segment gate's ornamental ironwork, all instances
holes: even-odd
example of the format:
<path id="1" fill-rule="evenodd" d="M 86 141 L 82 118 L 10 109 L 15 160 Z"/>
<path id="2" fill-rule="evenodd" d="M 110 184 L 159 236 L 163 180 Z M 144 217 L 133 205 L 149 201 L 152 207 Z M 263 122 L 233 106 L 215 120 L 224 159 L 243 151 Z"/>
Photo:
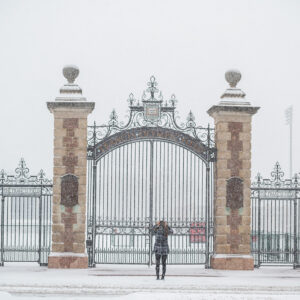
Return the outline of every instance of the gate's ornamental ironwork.
<path id="1" fill-rule="evenodd" d="M 251 187 L 252 221 L 252 251 L 255 261 L 255 266 L 258 267 L 264 264 L 292 264 L 295 268 L 300 265 L 299 257 L 300 245 L 300 238 L 299 233 L 300 229 L 299 214 L 300 205 L 299 200 L 300 192 L 299 177 L 296 173 L 292 179 L 285 179 L 284 174 L 278 162 L 274 165 L 274 169 L 271 173 L 271 178 L 265 179 L 259 173 Z"/>
<path id="2" fill-rule="evenodd" d="M 212 252 L 213 214 L 212 202 L 213 192 L 213 163 L 216 159 L 216 150 L 214 144 L 214 129 L 196 125 L 194 115 L 190 112 L 185 123 L 179 124 L 175 109 L 177 100 L 173 94 L 167 102 L 157 87 L 156 79 L 152 76 L 141 99 L 137 101 L 131 93 L 128 100 L 130 113 L 128 120 L 125 124 L 119 121 L 114 109 L 107 125 L 88 126 L 88 180 L 87 187 L 88 207 L 88 239 L 86 244 L 88 249 L 90 266 L 100 263 L 152 264 L 152 226 L 158 221 L 164 219 L 175 232 L 169 237 L 170 251 L 168 262 L 174 264 L 202 264 L 209 265 L 209 257 Z"/>
<path id="3" fill-rule="evenodd" d="M 44 171 L 42 170 L 36 175 L 30 175 L 24 159 L 21 159 L 18 168 L 15 169 L 15 174 L 8 176 L 4 170 L 0 170 L 0 195 L 1 199 L 0 212 L 0 266 L 5 262 L 28 261 L 33 261 L 37 262 L 41 265 L 47 265 L 50 251 L 51 237 L 51 219 L 52 197 L 52 181 L 46 178 Z"/>
<path id="4" fill-rule="evenodd" d="M 156 88 L 157 83 L 153 75 L 148 83 L 149 88 L 143 92 L 142 101 L 136 100 L 131 92 L 128 99 L 130 115 L 127 123 L 119 122 L 117 114 L 115 110 L 112 111 L 108 124 L 97 126 L 95 123 L 94 126 L 89 126 L 88 137 L 88 159 L 91 159 L 95 154 L 96 158 L 106 153 L 106 149 L 110 150 L 116 145 L 122 144 L 134 139 L 138 140 L 144 138 L 146 139 L 155 137 L 163 139 L 171 139 L 175 142 L 192 149 L 196 153 L 201 155 L 207 162 L 216 160 L 216 150 L 214 146 L 214 129 L 207 127 L 197 126 L 195 122 L 195 118 L 191 110 L 189 113 L 185 123 L 178 124 L 178 118 L 176 110 L 176 106 L 177 100 L 174 93 L 168 101 L 163 99 L 162 92 Z M 97 144 L 99 145 L 98 149 L 93 149 Z M 122 133 L 116 137 L 115 133 Z M 155 99 L 156 93 L 160 95 Z M 114 135 L 114 138 L 108 139 L 109 137 Z M 100 145 L 100 141 L 106 141 Z"/>

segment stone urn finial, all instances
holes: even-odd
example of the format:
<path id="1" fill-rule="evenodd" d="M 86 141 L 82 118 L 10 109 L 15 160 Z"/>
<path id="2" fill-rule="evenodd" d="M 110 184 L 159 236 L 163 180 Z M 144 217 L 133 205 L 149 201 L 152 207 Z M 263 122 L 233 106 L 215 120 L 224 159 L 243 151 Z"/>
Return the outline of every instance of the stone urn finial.
<path id="1" fill-rule="evenodd" d="M 232 70 L 228 70 L 225 74 L 225 78 L 228 83 L 229 83 L 230 87 L 235 88 L 236 88 L 237 83 L 241 80 L 241 72 L 237 70 L 231 69 Z"/>
<path id="2" fill-rule="evenodd" d="M 66 65 L 63 69 L 63 73 L 64 77 L 68 80 L 68 83 L 73 84 L 76 78 L 78 77 L 79 73 L 79 68 L 77 66 L 73 65 Z"/>
<path id="3" fill-rule="evenodd" d="M 73 65 L 67 65 L 62 69 L 63 76 L 67 79 L 67 83 L 64 84 L 60 89 L 60 95 L 54 100 L 59 101 L 86 101 L 86 98 L 82 96 L 82 89 L 75 83 L 74 82 L 77 77 L 78 77 L 79 73 L 79 69 L 77 66 Z"/>

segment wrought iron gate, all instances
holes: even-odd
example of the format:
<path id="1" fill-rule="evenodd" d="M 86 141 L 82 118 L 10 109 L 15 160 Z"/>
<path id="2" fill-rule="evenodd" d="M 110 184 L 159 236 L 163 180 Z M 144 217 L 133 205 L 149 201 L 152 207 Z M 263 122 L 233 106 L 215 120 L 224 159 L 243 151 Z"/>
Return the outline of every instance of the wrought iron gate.
<path id="1" fill-rule="evenodd" d="M 52 196 L 52 182 L 45 177 L 45 173 L 41 170 L 37 176 L 29 176 L 29 170 L 26 166 L 24 159 L 21 159 L 19 166 L 15 171 L 15 175 L 8 175 L 2 170 L 0 173 L 0 195 L 1 199 L 0 212 L 0 265 L 4 266 L 4 262 L 37 262 L 41 265 L 47 265 L 50 250 L 51 236 L 51 218 Z"/>
<path id="2" fill-rule="evenodd" d="M 213 164 L 216 152 L 213 140 L 213 129 L 196 126 L 193 114 L 189 113 L 186 124 L 178 125 L 175 116 L 175 96 L 164 103 L 161 94 L 155 99 L 157 91 L 155 78 L 151 77 L 148 87 L 142 98 L 142 105 L 130 94 L 129 101 L 130 116 L 127 124 L 119 123 L 115 111 L 112 112 L 108 125 L 90 126 L 88 136 L 88 229 L 87 245 L 89 256 L 89 265 L 93 266 L 98 263 L 152 264 L 152 238 L 151 228 L 156 222 L 162 219 L 166 220 L 175 233 L 169 237 L 170 252 L 167 263 L 174 264 L 209 264 L 209 256 L 212 251 L 212 234 Z"/>
<path id="3" fill-rule="evenodd" d="M 292 179 L 284 179 L 284 174 L 281 170 L 279 163 L 277 162 L 271 175 L 271 179 L 264 179 L 259 173 L 256 179 L 252 186 L 252 251 L 255 261 L 255 266 L 258 267 L 264 264 L 290 264 L 295 267 L 299 266 L 299 252 L 300 248 L 299 229 L 299 221 L 300 211 L 299 194 L 300 188 L 297 175 Z"/>

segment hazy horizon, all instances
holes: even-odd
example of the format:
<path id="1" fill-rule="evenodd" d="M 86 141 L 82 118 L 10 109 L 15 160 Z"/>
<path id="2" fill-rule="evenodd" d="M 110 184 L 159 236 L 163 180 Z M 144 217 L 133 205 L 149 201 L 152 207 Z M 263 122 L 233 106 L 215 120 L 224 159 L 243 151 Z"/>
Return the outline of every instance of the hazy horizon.
<path id="1" fill-rule="evenodd" d="M 289 129 L 285 122 L 285 109 L 292 105 L 294 109 L 293 173 L 300 172 L 300 159 L 297 155 L 300 149 L 300 142 L 296 135 L 300 122 L 299 115 L 300 83 L 300 1 L 180 1 L 170 0 L 160 1 L 122 0 L 110 1 L 32 1 L 1 1 L 0 2 L 0 76 L 1 98 L 0 121 L 1 142 L 0 168 L 12 173 L 18 165 L 20 158 L 24 158 L 32 174 L 36 174 L 41 168 L 45 170 L 48 177 L 52 177 L 53 153 L 53 116 L 46 107 L 46 101 L 54 101 L 65 81 L 61 71 L 65 64 L 76 64 L 81 70 L 76 82 L 83 90 L 83 95 L 90 101 L 96 101 L 95 111 L 89 116 L 89 123 L 107 123 L 112 109 L 116 109 L 120 120 L 126 120 L 128 95 L 132 92 L 136 98 L 140 98 L 151 75 L 155 76 L 163 95 L 166 100 L 174 93 L 178 99 L 177 110 L 183 123 L 191 109 L 199 126 L 213 125 L 213 119 L 205 112 L 213 105 L 217 104 L 228 85 L 223 75 L 230 68 L 239 69 L 243 77 L 238 85 L 246 94 L 246 98 L 252 105 L 262 107 L 253 118 L 252 141 L 252 178 L 258 172 L 268 178 L 277 160 L 288 178 L 289 171 Z"/>

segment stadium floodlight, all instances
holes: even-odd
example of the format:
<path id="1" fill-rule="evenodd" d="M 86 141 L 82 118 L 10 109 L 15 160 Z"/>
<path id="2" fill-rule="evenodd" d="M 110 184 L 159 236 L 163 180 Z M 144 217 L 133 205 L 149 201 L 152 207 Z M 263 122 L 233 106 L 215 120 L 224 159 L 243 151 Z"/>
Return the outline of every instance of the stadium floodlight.
<path id="1" fill-rule="evenodd" d="M 285 111 L 286 121 L 286 125 L 289 125 L 290 127 L 290 179 L 292 179 L 292 132 L 293 114 L 293 106 L 289 106 Z"/>

